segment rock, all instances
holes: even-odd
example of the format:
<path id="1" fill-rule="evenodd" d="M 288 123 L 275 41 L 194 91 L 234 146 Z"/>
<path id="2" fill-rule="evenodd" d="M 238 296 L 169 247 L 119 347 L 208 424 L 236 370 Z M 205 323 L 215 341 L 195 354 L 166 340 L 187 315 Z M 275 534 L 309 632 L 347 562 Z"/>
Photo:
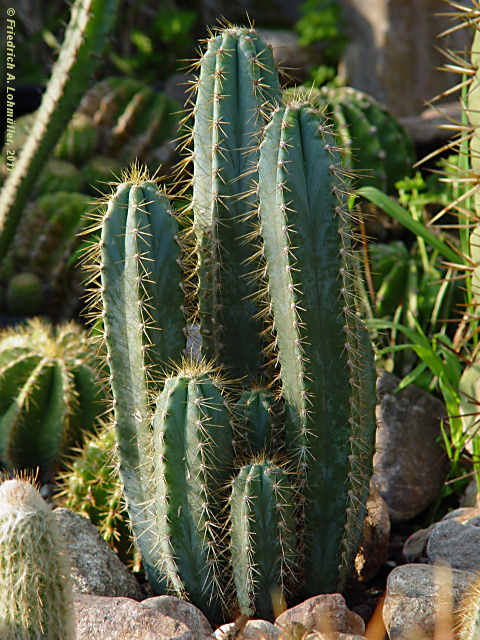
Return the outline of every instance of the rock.
<path id="1" fill-rule="evenodd" d="M 387 559 L 390 536 L 390 520 L 386 503 L 380 495 L 373 476 L 370 485 L 370 494 L 366 505 L 367 511 L 363 528 L 362 539 L 359 550 L 355 558 L 354 563 L 356 577 L 361 581 L 369 581 L 374 577 Z"/>
<path id="2" fill-rule="evenodd" d="M 433 564 L 440 563 L 446 564 L 455 569 L 463 570 L 478 571 L 480 552 L 480 517 L 477 510 L 473 509 L 477 516 L 462 523 L 455 518 L 445 519 L 436 524 L 432 529 L 429 536 L 427 546 L 427 555 L 429 562 Z"/>
<path id="3" fill-rule="evenodd" d="M 195 638 L 199 639 L 204 638 L 212 634 L 212 628 L 204 614 L 194 605 L 173 596 L 164 595 L 155 597 L 148 598 L 142 601 L 142 605 L 146 607 L 150 607 L 164 615 L 179 621 L 187 626 L 193 633 Z"/>
<path id="4" fill-rule="evenodd" d="M 448 415 L 443 403 L 414 385 L 409 385 L 397 393 L 393 393 L 400 380 L 395 375 L 382 371 L 377 381 L 377 418 L 376 453 L 374 457 L 374 473 L 379 491 L 387 505 L 391 520 L 397 522 L 408 520 L 419 514 L 435 499 L 444 483 L 449 467 L 448 460 L 443 447 L 438 441 L 441 436 L 440 421 Z"/>
<path id="5" fill-rule="evenodd" d="M 426 553 L 426 548 L 429 536 L 434 526 L 433 524 L 427 528 L 418 530 L 409 536 L 404 543 L 402 550 L 402 555 L 408 563 L 419 561 L 427 562 Z"/>
<path id="6" fill-rule="evenodd" d="M 439 128 L 443 125 L 450 124 L 454 121 L 460 122 L 462 109 L 458 100 L 441 104 L 441 111 L 432 107 L 425 109 L 419 114 L 399 118 L 400 122 L 416 145 L 430 145 L 436 142 L 440 144 L 452 137 L 452 129 Z"/>
<path id="7" fill-rule="evenodd" d="M 348 634 L 337 632 L 332 632 L 328 633 L 314 632 L 316 633 L 311 633 L 305 636 L 304 640 L 365 640 L 365 636 Z"/>
<path id="8" fill-rule="evenodd" d="M 284 631 L 296 623 L 304 626 L 306 631 L 313 631 L 324 632 L 335 631 L 348 634 L 361 635 L 365 632 L 365 626 L 361 617 L 347 608 L 344 598 L 341 594 L 326 594 L 315 596 L 292 608 L 288 609 L 275 619 L 275 623 Z"/>
<path id="9" fill-rule="evenodd" d="M 122 596 L 138 600 L 142 599 L 142 592 L 136 579 L 127 569 L 113 551 L 103 539 L 88 518 L 65 508 L 58 508 L 53 510 L 61 531 L 65 538 L 72 569 L 73 588 L 75 592 L 94 594 L 102 596 Z"/>
<path id="10" fill-rule="evenodd" d="M 455 521 L 461 525 L 470 523 L 478 527 L 475 523 L 480 514 L 480 508 L 475 508 L 460 508 L 450 512 L 439 522 L 431 525 L 427 528 L 418 530 L 408 537 L 403 546 L 402 553 L 407 562 L 419 561 L 426 562 L 434 562 L 442 560 L 442 553 L 445 562 L 454 568 L 463 569 L 471 569 L 467 566 L 463 567 L 449 562 L 448 557 L 450 553 L 449 548 L 449 543 L 444 534 L 452 533 L 454 539 L 461 533 L 458 528 L 454 533 L 452 529 L 445 531 L 440 530 L 435 537 L 431 550 L 432 558 L 429 558 L 427 552 L 427 545 L 431 535 L 437 526 L 447 521 Z M 454 559 L 458 554 L 457 550 L 452 549 Z M 452 542 L 453 546 L 458 543 Z M 460 562 L 464 562 L 461 557 Z M 459 555 L 463 555 L 463 551 Z"/>
<path id="11" fill-rule="evenodd" d="M 435 567 L 429 565 L 415 564 L 407 564 L 396 568 L 389 574 L 383 611 L 383 618 L 390 640 L 398 640 L 406 638 L 433 638 L 435 625 L 435 612 L 442 609 L 438 607 L 438 587 L 435 583 Z M 453 610 L 457 608 L 464 593 L 475 577 L 474 573 L 452 569 L 451 574 L 451 589 L 448 583 L 444 584 L 447 597 L 453 596 Z M 449 606 L 444 604 L 443 611 Z"/>
<path id="12" fill-rule="evenodd" d="M 348 44 L 343 61 L 349 85 L 371 94 L 384 104 L 397 116 L 416 115 L 423 110 L 425 102 L 457 83 L 459 76 L 436 70 L 447 61 L 438 50 L 438 46 L 460 52 L 471 46 L 471 35 L 468 29 L 460 29 L 439 40 L 436 36 L 453 24 L 446 16 L 444 0 L 351 0 L 339 0 L 344 8 L 344 16 L 348 32 Z"/>
<path id="13" fill-rule="evenodd" d="M 464 493 L 460 501 L 460 507 L 480 507 L 480 503 L 477 488 L 477 484 L 475 476 L 470 481 L 466 488 Z"/>
<path id="14" fill-rule="evenodd" d="M 238 626 L 236 622 L 224 624 L 213 633 L 213 638 L 216 640 L 225 640 L 229 639 L 233 636 L 239 640 L 279 640 L 281 633 L 280 629 L 268 621 L 259 619 L 255 620 L 248 620 L 242 630 L 240 634 L 236 635 L 236 630 Z"/>
<path id="15" fill-rule="evenodd" d="M 119 597 L 107 597 L 76 593 L 74 593 L 74 604 L 77 623 L 77 640 L 96 640 L 103 638 L 110 640 L 197 640 L 197 636 L 183 623 L 158 611 L 154 607 L 146 606 L 132 599 Z"/>

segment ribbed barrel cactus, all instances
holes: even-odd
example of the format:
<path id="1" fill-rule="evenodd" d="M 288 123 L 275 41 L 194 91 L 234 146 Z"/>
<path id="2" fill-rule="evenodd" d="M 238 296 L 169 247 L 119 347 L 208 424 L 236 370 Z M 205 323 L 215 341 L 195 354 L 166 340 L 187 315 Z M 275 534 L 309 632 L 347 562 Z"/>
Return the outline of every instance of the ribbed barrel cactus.
<path id="1" fill-rule="evenodd" d="M 0 464 L 10 469 L 39 469 L 41 479 L 46 482 L 58 467 L 60 458 L 69 447 L 79 442 L 82 431 L 92 428 L 98 416 L 105 409 L 101 383 L 95 367 L 95 360 L 84 330 L 73 323 L 67 323 L 54 329 L 45 321 L 35 317 L 21 327 L 7 330 L 0 334 Z"/>
<path id="2" fill-rule="evenodd" d="M 262 237 L 266 274 L 266 311 L 271 313 L 275 344 L 278 349 L 281 391 L 291 417 L 291 423 L 287 428 L 287 448 L 294 457 L 303 500 L 303 541 L 305 548 L 306 590 L 312 594 L 336 589 L 345 582 L 360 537 L 369 488 L 375 433 L 375 367 L 368 337 L 356 315 L 354 276 L 349 215 L 345 206 L 345 181 L 332 137 L 325 127 L 323 117 L 307 103 L 295 102 L 276 110 L 266 130 L 260 151 L 259 174 L 259 231 Z"/>
<path id="3" fill-rule="evenodd" d="M 71 580 L 65 545 L 51 509 L 34 486 L 25 480 L 13 479 L 0 483 L 0 594 L 0 637 L 5 640 L 74 640 L 76 636 Z"/>
<path id="4" fill-rule="evenodd" d="M 403 127 L 393 115 L 370 95 L 350 87 L 331 88 L 324 87 L 320 89 L 300 89 L 303 98 L 313 103 L 317 108 L 324 109 L 326 114 L 334 123 L 337 145 L 342 148 L 343 161 L 346 167 L 354 170 L 356 186 L 374 185 L 384 191 L 391 193 L 395 191 L 395 183 L 411 173 L 411 168 L 414 162 L 414 151 L 413 144 Z M 286 101 L 299 94 L 299 89 L 287 89 L 283 94 Z"/>

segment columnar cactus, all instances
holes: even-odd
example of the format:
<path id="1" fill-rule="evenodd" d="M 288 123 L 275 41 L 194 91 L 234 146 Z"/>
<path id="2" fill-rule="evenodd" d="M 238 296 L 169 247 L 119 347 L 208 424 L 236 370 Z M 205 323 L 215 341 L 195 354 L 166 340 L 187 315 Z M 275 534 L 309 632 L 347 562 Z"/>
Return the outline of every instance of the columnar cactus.
<path id="1" fill-rule="evenodd" d="M 124 484 L 129 512 L 147 573 L 154 584 L 160 589 L 156 567 L 153 533 L 150 529 L 151 506 L 147 501 L 147 489 L 151 476 L 151 404 L 149 388 L 155 365 L 166 365 L 181 354 L 185 345 L 183 307 L 183 295 L 181 288 L 180 248 L 177 242 L 178 224 L 173 214 L 167 197 L 135 167 L 111 197 L 101 223 L 102 227 L 101 238 L 96 259 L 93 264 L 94 279 L 100 275 L 101 286 L 100 291 L 103 323 L 108 354 L 107 358 L 114 401 L 114 413 L 120 461 L 120 474 Z"/>
<path id="2" fill-rule="evenodd" d="M 279 363 L 281 388 L 292 420 L 287 430 L 287 448 L 295 458 L 303 499 L 306 587 L 309 593 L 334 590 L 344 583 L 359 541 L 368 493 L 374 442 L 375 367 L 368 339 L 356 316 L 350 225 L 344 202 L 346 186 L 332 139 L 325 127 L 322 116 L 306 103 L 295 102 L 276 110 L 266 129 L 260 152 L 259 173 L 259 214 L 268 292 L 267 311 L 271 310 Z"/>
<path id="3" fill-rule="evenodd" d="M 76 636 L 71 581 L 64 543 L 52 512 L 35 487 L 25 480 L 14 479 L 3 482 L 0 486 L 0 593 L 0 635 L 3 640 L 74 640 Z"/>
<path id="4" fill-rule="evenodd" d="M 57 62 L 54 66 L 50 80 L 26 143 L 2 189 L 0 201 L 0 260 L 4 256 L 21 217 L 23 209 L 29 197 L 36 179 L 79 103 L 99 60 L 116 15 L 116 0 L 76 0 L 71 9 L 71 16 Z"/>
<path id="5" fill-rule="evenodd" d="M 350 225 L 344 205 L 346 186 L 334 144 L 318 111 L 303 103 L 274 107 L 279 88 L 268 50 L 252 30 L 229 27 L 210 39 L 200 64 L 193 128 L 193 221 L 183 236 L 194 238 L 194 249 L 177 245 L 178 225 L 167 198 L 142 170 L 133 169 L 110 197 L 100 221 L 101 232 L 93 278 L 100 287 L 99 296 L 113 396 L 120 469 L 130 515 L 149 579 L 156 593 L 168 591 L 190 598 L 215 619 L 232 583 L 242 612 L 258 610 L 271 615 L 271 592 L 288 586 L 287 573 L 304 580 L 307 594 L 341 588 L 360 539 L 371 472 L 374 435 L 375 372 L 369 339 L 357 316 Z M 272 439 L 267 391 L 257 390 L 241 398 L 231 415 L 240 416 L 245 424 L 232 425 L 223 387 L 211 379 L 211 365 L 186 361 L 170 374 L 171 360 L 180 360 L 185 342 L 180 266 L 186 268 L 184 290 L 198 278 L 198 311 L 203 347 L 218 357 L 217 364 L 249 384 L 259 376 L 261 327 L 254 323 L 262 314 L 245 296 L 259 295 L 256 284 L 245 279 L 249 256 L 265 283 L 266 316 L 272 313 L 275 337 L 267 347 L 280 364 L 279 377 L 288 414 Z M 232 484 L 230 504 L 222 489 L 252 451 L 267 448 L 267 454 L 242 467 Z M 250 406 L 258 407 L 262 424 L 247 435 Z M 285 457 L 280 466 L 268 459 L 268 450 L 277 447 Z M 260 133 L 267 108 L 273 111 L 260 146 Z M 251 228 L 245 218 L 258 216 L 259 228 Z M 246 233 L 241 249 L 238 237 Z"/>
<path id="6" fill-rule="evenodd" d="M 244 298 L 255 292 L 248 275 L 255 267 L 247 262 L 252 253 L 243 239 L 253 230 L 247 219 L 256 202 L 251 183 L 255 181 L 259 139 L 265 123 L 265 112 L 281 100 L 279 83 L 271 51 L 252 29 L 231 27 L 209 39 L 207 48 L 201 59 L 195 106 L 193 110 L 193 196 L 192 203 L 197 257 L 199 314 L 203 343 L 209 357 L 215 358 L 235 376 L 248 376 L 249 382 L 257 376 L 262 363 L 260 334 L 261 326 L 255 316 L 255 303 Z"/>
<path id="7" fill-rule="evenodd" d="M 57 468 L 61 456 L 69 447 L 78 443 L 83 430 L 91 429 L 104 408 L 100 382 L 95 367 L 93 354 L 89 348 L 84 330 L 73 323 L 67 323 L 54 330 L 45 321 L 35 318 L 27 322 L 25 326 L 4 331 L 0 337 L 0 464 L 9 468 L 34 469 L 38 466 L 42 480 L 47 480 Z"/>
<path id="8" fill-rule="evenodd" d="M 283 406 L 276 400 L 275 395 L 272 391 L 261 386 L 255 386 L 243 392 L 235 406 L 235 411 L 244 440 L 248 443 L 251 454 L 271 453 L 272 455 L 281 448 L 281 423 L 284 417 Z"/>

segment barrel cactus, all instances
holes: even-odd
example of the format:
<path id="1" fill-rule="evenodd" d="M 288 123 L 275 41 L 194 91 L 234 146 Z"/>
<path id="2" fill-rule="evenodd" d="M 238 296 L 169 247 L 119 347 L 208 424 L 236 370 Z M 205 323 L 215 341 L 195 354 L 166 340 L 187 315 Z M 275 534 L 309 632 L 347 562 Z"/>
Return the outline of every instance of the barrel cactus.
<path id="1" fill-rule="evenodd" d="M 396 118 L 384 107 L 368 94 L 349 87 L 334 88 L 324 87 L 320 89 L 300 89 L 302 97 L 314 103 L 317 108 L 324 109 L 326 114 L 334 123 L 337 144 L 342 148 L 342 155 L 346 168 L 354 169 L 357 186 L 373 185 L 388 193 L 395 192 L 395 183 L 411 173 L 411 168 L 414 162 L 414 153 L 413 144 L 408 135 Z M 288 89 L 285 93 L 286 101 L 299 94 L 299 90 Z"/>
<path id="2" fill-rule="evenodd" d="M 47 322 L 34 317 L 23 326 L 5 331 L 0 334 L 0 464 L 10 469 L 39 469 L 41 479 L 45 481 L 52 477 L 59 464 L 59 459 L 70 446 L 77 444 L 84 429 L 91 429 L 103 408 L 102 386 L 95 368 L 94 358 L 84 330 L 73 323 L 68 323 L 53 329 Z"/>
<path id="3" fill-rule="evenodd" d="M 0 591 L 2 595 L 0 602 L 0 634 L 3 640 L 74 640 L 76 636 L 71 581 L 65 545 L 51 509 L 34 486 L 25 480 L 13 479 L 0 483 Z"/>
<path id="4" fill-rule="evenodd" d="M 124 563 L 139 570 L 139 555 L 133 547 L 130 524 L 124 501 L 122 484 L 118 475 L 118 462 L 116 452 L 116 441 L 114 429 L 108 424 L 96 432 L 86 435 L 81 447 L 73 450 L 72 457 L 65 464 L 66 470 L 56 475 L 56 481 L 59 490 L 55 497 L 61 505 L 85 516 L 95 525 L 103 538 L 119 556 Z"/>

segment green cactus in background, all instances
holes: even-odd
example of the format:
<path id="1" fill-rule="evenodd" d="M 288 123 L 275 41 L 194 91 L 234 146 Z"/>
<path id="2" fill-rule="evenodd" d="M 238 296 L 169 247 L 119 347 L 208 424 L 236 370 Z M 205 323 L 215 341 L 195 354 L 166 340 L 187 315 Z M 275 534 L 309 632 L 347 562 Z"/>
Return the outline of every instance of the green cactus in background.
<path id="1" fill-rule="evenodd" d="M 0 277 L 7 287 L 7 309 L 13 313 L 20 313 L 20 308 L 31 315 L 47 308 L 57 315 L 61 314 L 70 300 L 70 296 L 65 296 L 66 289 L 70 294 L 79 288 L 79 277 L 71 267 L 70 257 L 81 242 L 77 234 L 82 231 L 86 214 L 96 206 L 88 195 L 62 191 L 43 195 L 28 205 L 17 232 L 0 269 Z M 20 278 L 26 271 L 40 280 L 41 285 L 36 291 L 42 291 L 41 295 L 36 293 L 32 299 L 31 304 L 19 290 L 18 284 L 22 285 L 21 290 L 24 290 L 24 279 Z M 34 301 L 41 304 L 37 307 L 32 306 Z M 32 313 L 27 310 L 30 306 Z"/>
<path id="2" fill-rule="evenodd" d="M 70 162 L 76 165 L 80 165 L 94 153 L 97 145 L 97 129 L 93 119 L 80 112 L 76 112 L 62 134 L 54 150 L 55 156 L 59 158 Z"/>
<path id="3" fill-rule="evenodd" d="M 81 448 L 75 451 L 76 455 L 67 463 L 65 471 L 57 475 L 56 479 L 59 491 L 55 496 L 63 506 L 88 517 L 104 539 L 127 565 L 138 568 L 139 558 L 133 547 L 130 525 L 124 502 L 122 484 L 118 475 L 118 464 L 116 450 L 115 430 L 108 425 L 96 433 L 88 434 Z"/>
<path id="4" fill-rule="evenodd" d="M 12 170 L 2 188 L 0 202 L 0 260 L 4 257 L 21 217 L 25 205 L 35 184 L 36 179 L 53 150 L 67 124 L 78 106 L 98 63 L 116 15 L 116 0 L 75 0 L 58 59 L 53 68 L 51 77 L 27 140 Z"/>
<path id="5" fill-rule="evenodd" d="M 64 160 L 54 159 L 50 159 L 46 164 L 44 168 L 41 172 L 35 185 L 34 194 L 39 197 L 48 193 L 63 192 L 81 192 L 84 185 L 84 178 L 80 170 L 71 163 Z"/>
<path id="6" fill-rule="evenodd" d="M 287 448 L 295 460 L 303 503 L 306 586 L 308 594 L 328 592 L 342 587 L 348 574 L 361 533 L 372 466 L 375 431 L 375 368 L 369 340 L 356 315 L 353 259 L 351 245 L 352 233 L 344 203 L 347 188 L 331 136 L 325 128 L 322 116 L 306 103 L 295 102 L 277 110 L 266 129 L 260 152 L 259 173 L 259 217 L 267 279 L 266 313 L 271 311 L 279 362 L 281 390 L 291 416 L 291 425 L 287 427 Z"/>
<path id="7" fill-rule="evenodd" d="M 96 155 L 87 162 L 82 168 L 82 173 L 85 181 L 87 193 L 98 197 L 100 193 L 105 193 L 107 185 L 118 179 L 122 171 L 122 164 L 116 160 L 109 157 Z"/>
<path id="8" fill-rule="evenodd" d="M 281 100 L 279 83 L 271 51 L 252 29 L 232 27 L 222 30 L 215 36 L 211 37 L 200 61 L 193 129 L 193 196 L 192 203 L 197 259 L 199 314 L 203 343 L 207 355 L 226 367 L 233 376 L 247 376 L 250 383 L 258 374 L 262 364 L 260 331 L 262 326 L 255 317 L 256 310 L 254 301 L 244 299 L 255 292 L 247 276 L 255 267 L 246 261 L 253 256 L 244 239 L 253 229 L 246 219 L 255 206 L 255 194 L 252 190 L 258 159 L 258 147 L 267 111 Z"/>
<path id="9" fill-rule="evenodd" d="M 127 164 L 137 159 L 156 169 L 158 164 L 155 159 L 155 149 L 160 146 L 170 137 L 176 135 L 179 105 L 162 93 L 155 91 L 144 83 L 134 78 L 113 76 L 105 79 L 93 86 L 85 95 L 77 111 L 76 116 L 90 119 L 95 125 L 98 139 L 96 149 L 98 153 L 112 156 Z"/>
<path id="10" fill-rule="evenodd" d="M 272 601 L 276 592 L 284 594 L 288 583 L 294 583 L 295 563 L 300 560 L 296 550 L 296 526 L 294 496 L 291 482 L 286 471 L 266 459 L 243 466 L 233 480 L 229 506 L 230 515 L 231 560 L 237 600 L 242 614 L 270 619 L 273 617 Z"/>
<path id="11" fill-rule="evenodd" d="M 356 186 L 373 185 L 388 193 L 394 192 L 395 183 L 411 173 L 411 168 L 414 162 L 414 153 L 413 144 L 406 132 L 396 118 L 384 107 L 369 95 L 350 87 L 332 88 L 328 86 L 320 89 L 311 88 L 287 89 L 284 93 L 285 101 L 300 95 L 300 99 L 308 100 L 317 107 L 325 111 L 325 115 L 332 119 L 335 129 L 337 145 L 342 149 L 343 162 L 346 168 L 354 170 Z"/>
<path id="12" fill-rule="evenodd" d="M 4 481 L 0 486 L 0 593 L 0 635 L 3 640 L 74 640 L 76 636 L 71 582 L 65 546 L 51 509 L 42 498 L 34 486 L 25 480 L 15 479 Z"/>
<path id="13" fill-rule="evenodd" d="M 55 330 L 46 322 L 34 317 L 21 327 L 7 330 L 0 334 L 0 463 L 10 469 L 39 468 L 41 481 L 48 481 L 58 466 L 60 457 L 73 445 L 78 444 L 82 431 L 92 429 L 103 407 L 102 386 L 95 369 L 93 355 L 88 345 L 87 336 L 81 328 L 73 323 L 66 323 Z"/>
<path id="14" fill-rule="evenodd" d="M 45 295 L 43 284 L 39 277 L 33 273 L 25 272 L 14 275 L 9 282 L 6 295 L 6 305 L 9 312 L 15 315 L 33 315 L 41 313 L 44 309 Z"/>

